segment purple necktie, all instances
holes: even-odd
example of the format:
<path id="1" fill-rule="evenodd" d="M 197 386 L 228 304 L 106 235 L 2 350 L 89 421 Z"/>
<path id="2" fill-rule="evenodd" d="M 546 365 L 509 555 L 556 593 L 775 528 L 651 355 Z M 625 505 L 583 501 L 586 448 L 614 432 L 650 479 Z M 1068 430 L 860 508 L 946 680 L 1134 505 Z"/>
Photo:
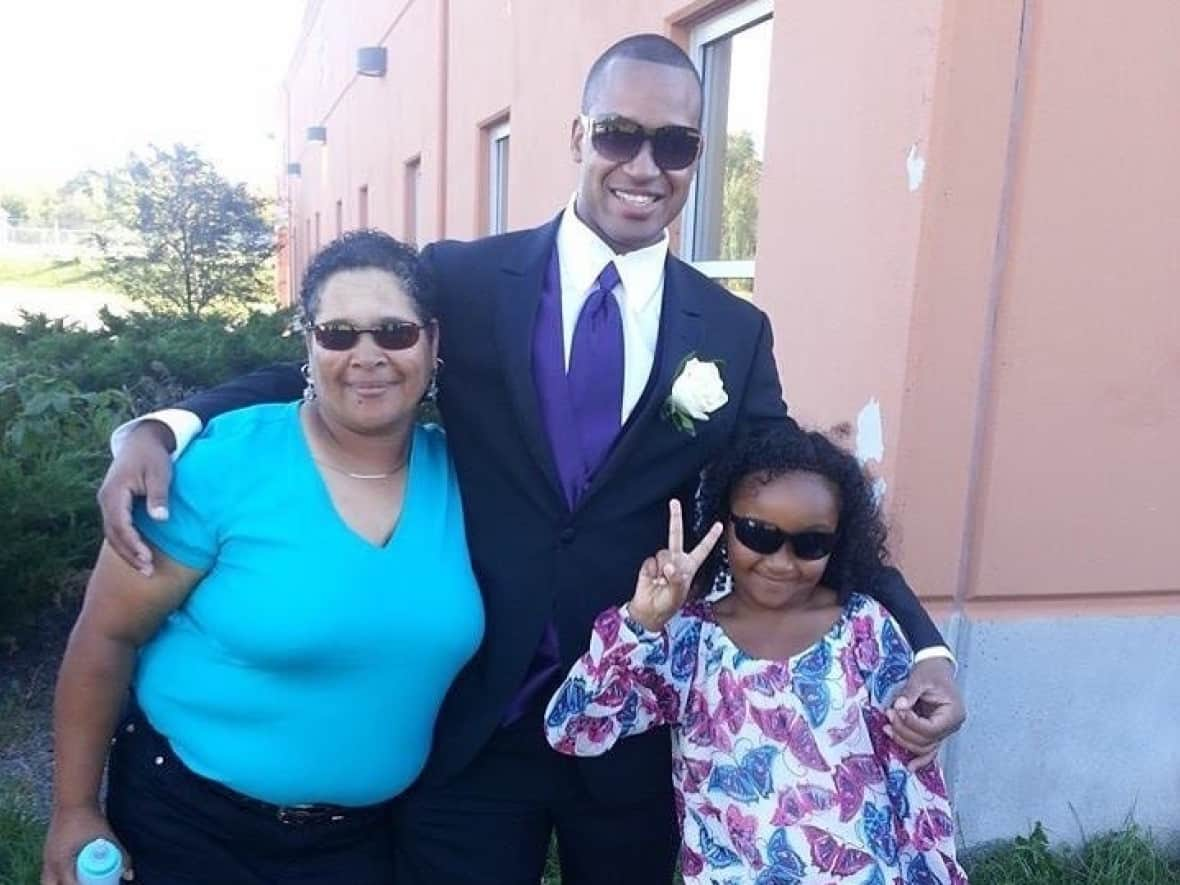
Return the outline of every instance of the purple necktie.
<path id="1" fill-rule="evenodd" d="M 624 378 L 624 346 L 621 312 L 613 292 L 621 281 L 614 263 L 610 261 L 598 276 L 579 314 L 572 340 L 567 375 L 570 402 L 582 450 L 583 473 L 575 493 L 575 502 L 586 491 L 594 474 L 602 464 L 620 429 Z"/>

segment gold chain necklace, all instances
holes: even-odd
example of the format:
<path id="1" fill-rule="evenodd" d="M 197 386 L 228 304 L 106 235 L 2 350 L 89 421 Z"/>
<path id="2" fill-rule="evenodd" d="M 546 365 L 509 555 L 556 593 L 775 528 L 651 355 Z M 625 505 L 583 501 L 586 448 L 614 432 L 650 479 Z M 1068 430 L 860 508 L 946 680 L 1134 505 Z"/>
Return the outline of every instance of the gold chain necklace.
<path id="1" fill-rule="evenodd" d="M 355 473 L 322 460 L 313 458 L 315 463 L 332 470 L 336 471 L 354 479 L 365 480 L 378 480 L 390 478 L 396 475 L 406 467 L 407 461 L 404 461 L 390 472 L 371 474 Z"/>

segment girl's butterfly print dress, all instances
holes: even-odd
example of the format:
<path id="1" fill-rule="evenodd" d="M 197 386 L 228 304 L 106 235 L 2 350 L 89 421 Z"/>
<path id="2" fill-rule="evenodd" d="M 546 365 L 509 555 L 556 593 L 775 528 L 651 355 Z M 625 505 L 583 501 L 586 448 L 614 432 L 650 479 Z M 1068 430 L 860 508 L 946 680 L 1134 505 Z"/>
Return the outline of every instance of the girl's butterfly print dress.
<path id="1" fill-rule="evenodd" d="M 672 725 L 677 810 L 683 833 L 681 866 L 687 885 L 778 885 L 836 881 L 859 885 L 958 885 L 968 880 L 955 859 L 952 817 L 942 776 L 934 763 L 911 775 L 904 766 L 912 757 L 883 733 L 890 694 L 908 677 L 912 655 L 895 622 L 876 601 L 854 593 L 837 622 L 819 643 L 786 661 L 755 660 L 737 648 L 713 618 L 709 602 L 690 603 L 657 634 L 626 618 L 626 609 L 610 609 L 597 618 L 589 652 L 576 664 L 546 710 L 548 740 L 561 752 L 586 756 L 605 753 L 619 738 L 665 724 Z"/>

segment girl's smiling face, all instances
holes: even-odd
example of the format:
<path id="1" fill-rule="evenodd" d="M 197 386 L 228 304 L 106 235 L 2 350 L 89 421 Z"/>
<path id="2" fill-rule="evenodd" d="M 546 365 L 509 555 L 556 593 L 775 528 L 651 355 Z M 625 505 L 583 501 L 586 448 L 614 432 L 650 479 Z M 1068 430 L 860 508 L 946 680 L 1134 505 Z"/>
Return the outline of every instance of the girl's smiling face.
<path id="1" fill-rule="evenodd" d="M 727 524 L 725 536 L 735 601 L 757 608 L 778 609 L 805 603 L 821 580 L 830 558 L 800 559 L 788 541 L 771 554 L 760 553 L 743 544 L 735 534 L 734 519 L 751 519 L 790 534 L 813 532 L 835 533 L 838 527 L 840 503 L 836 486 L 821 475 L 808 471 L 793 471 L 766 481 L 765 475 L 748 475 L 736 485 L 730 501 L 731 518 Z"/>

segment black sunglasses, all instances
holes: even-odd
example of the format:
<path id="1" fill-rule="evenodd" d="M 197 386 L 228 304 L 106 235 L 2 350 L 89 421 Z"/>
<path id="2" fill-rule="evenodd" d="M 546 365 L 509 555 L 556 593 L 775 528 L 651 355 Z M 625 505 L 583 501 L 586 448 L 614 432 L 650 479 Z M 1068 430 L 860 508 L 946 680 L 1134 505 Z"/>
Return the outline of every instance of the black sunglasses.
<path id="1" fill-rule="evenodd" d="M 731 513 L 735 537 L 744 546 L 757 553 L 769 556 L 779 551 L 785 544 L 789 544 L 796 558 L 806 561 L 820 560 L 830 555 L 835 547 L 837 537 L 836 533 L 817 531 L 794 533 L 788 533 L 773 525 L 747 517 L 741 517 Z"/>
<path id="2" fill-rule="evenodd" d="M 390 321 L 373 328 L 356 328 L 348 324 L 338 323 L 317 324 L 309 327 L 317 343 L 325 349 L 335 351 L 347 351 L 356 346 L 362 334 L 370 333 L 378 347 L 385 350 L 404 350 L 413 347 L 419 340 L 421 332 L 425 326 L 409 321 Z"/>
<path id="3" fill-rule="evenodd" d="M 610 116 L 594 118 L 583 116 L 583 123 L 589 128 L 592 146 L 596 152 L 609 161 L 619 163 L 631 162 L 640 152 L 645 141 L 651 143 L 653 160 L 660 169 L 666 171 L 678 171 L 689 167 L 697 158 L 701 143 L 701 135 L 698 129 L 680 125 L 666 125 L 651 130 L 632 120 L 619 116 Z"/>

